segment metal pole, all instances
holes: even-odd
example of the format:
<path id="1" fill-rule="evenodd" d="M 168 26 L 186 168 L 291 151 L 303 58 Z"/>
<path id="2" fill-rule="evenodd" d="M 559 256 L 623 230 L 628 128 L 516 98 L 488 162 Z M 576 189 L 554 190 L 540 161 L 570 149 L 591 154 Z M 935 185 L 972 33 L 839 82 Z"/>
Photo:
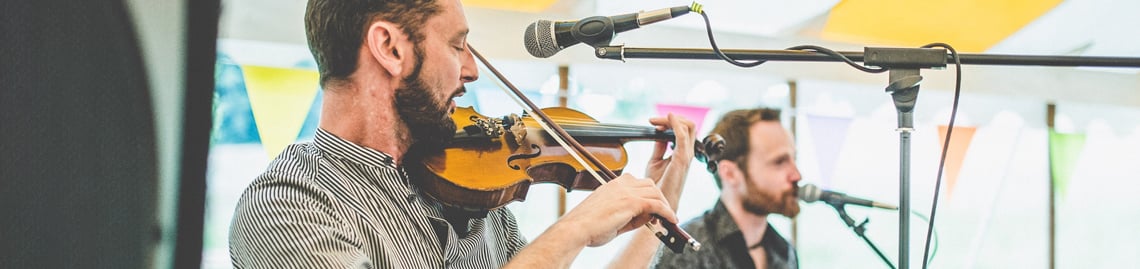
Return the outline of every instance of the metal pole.
<path id="1" fill-rule="evenodd" d="M 911 130 L 906 128 L 900 128 L 900 157 L 899 184 L 900 188 L 899 221 L 899 259 L 898 268 L 903 269 L 909 268 L 909 232 L 910 192 L 910 144 Z"/>
<path id="2" fill-rule="evenodd" d="M 910 203 L 910 179 L 911 149 L 910 142 L 911 134 L 914 130 L 913 113 L 917 100 L 920 85 L 922 80 L 919 69 L 900 68 L 889 70 L 889 84 L 886 90 L 891 96 L 898 113 L 898 131 L 900 135 L 899 148 L 900 152 L 899 167 L 899 249 L 899 259 L 898 268 L 909 268 L 909 237 L 910 225 L 909 221 Z"/>

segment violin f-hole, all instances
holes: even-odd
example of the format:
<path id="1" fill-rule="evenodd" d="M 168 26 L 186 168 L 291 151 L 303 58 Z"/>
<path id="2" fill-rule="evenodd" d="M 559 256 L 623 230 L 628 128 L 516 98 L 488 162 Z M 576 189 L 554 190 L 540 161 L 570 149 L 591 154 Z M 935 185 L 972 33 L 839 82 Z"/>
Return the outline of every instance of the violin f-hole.
<path id="1" fill-rule="evenodd" d="M 523 159 L 528 159 L 537 157 L 541 155 L 541 149 L 538 145 L 531 144 L 531 148 L 535 151 L 532 153 L 524 153 L 512 155 L 508 157 L 507 162 L 508 167 L 514 170 L 521 170 L 521 166 L 511 164 L 514 160 Z"/>

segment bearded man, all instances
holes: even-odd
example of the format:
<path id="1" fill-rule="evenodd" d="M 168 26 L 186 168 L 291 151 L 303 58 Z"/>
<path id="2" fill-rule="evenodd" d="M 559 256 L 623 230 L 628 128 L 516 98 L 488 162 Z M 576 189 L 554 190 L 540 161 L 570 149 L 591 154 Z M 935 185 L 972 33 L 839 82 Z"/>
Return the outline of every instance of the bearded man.
<path id="1" fill-rule="evenodd" d="M 666 252 L 661 254 L 655 268 L 798 268 L 795 249 L 768 224 L 767 217 L 772 213 L 794 218 L 800 210 L 796 198 L 797 182 L 802 178 L 795 163 L 793 139 L 780 122 L 780 110 L 761 108 L 731 111 L 724 115 L 711 133 L 722 135 L 728 143 L 718 164 L 718 170 L 714 177 L 721 192 L 719 203 L 699 217 L 684 224 L 683 229 L 705 244 L 701 251 L 681 255 Z"/>

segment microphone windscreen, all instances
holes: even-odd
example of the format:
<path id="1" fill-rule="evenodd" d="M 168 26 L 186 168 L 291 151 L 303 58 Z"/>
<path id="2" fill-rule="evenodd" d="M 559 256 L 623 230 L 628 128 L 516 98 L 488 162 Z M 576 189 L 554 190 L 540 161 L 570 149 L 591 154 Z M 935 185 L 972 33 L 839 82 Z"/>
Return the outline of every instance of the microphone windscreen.
<path id="1" fill-rule="evenodd" d="M 540 58 L 547 58 L 557 53 L 560 49 L 556 43 L 553 31 L 553 22 L 546 20 L 538 20 L 527 27 L 524 34 L 524 42 L 527 50 L 532 56 Z"/>
<path id="2" fill-rule="evenodd" d="M 820 188 L 819 188 L 813 184 L 804 184 L 798 188 L 797 192 L 797 196 L 802 200 L 809 203 L 813 202 L 818 201 L 820 197 L 822 192 Z"/>

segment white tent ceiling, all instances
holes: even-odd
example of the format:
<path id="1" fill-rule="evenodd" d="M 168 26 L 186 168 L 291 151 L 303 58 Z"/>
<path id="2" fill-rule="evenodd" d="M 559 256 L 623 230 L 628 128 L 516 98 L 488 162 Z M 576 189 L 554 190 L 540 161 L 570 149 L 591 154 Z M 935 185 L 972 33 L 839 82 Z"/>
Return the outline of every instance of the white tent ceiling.
<path id="1" fill-rule="evenodd" d="M 1066 0 L 991 48 L 986 52 L 1012 54 L 1080 55 L 1140 57 L 1140 37 L 1133 33 L 1140 29 L 1140 17 L 1130 13 L 1140 9 L 1140 1 L 1110 0 Z M 862 45 L 825 40 L 818 37 L 830 10 L 840 0 L 811 0 L 789 1 L 759 0 L 750 1 L 706 0 L 701 2 L 709 13 L 719 44 L 726 48 L 775 49 L 804 44 L 816 44 L 839 50 L 861 50 Z M 982 92 L 1056 100 L 1118 104 L 1140 106 L 1140 69 L 1113 69 L 1109 72 L 1097 69 L 969 66 L 966 70 L 964 88 L 973 86 Z M 566 63 L 603 61 L 593 58 L 587 46 L 576 46 L 548 59 L 535 59 L 526 54 L 522 41 L 522 30 L 535 19 L 573 20 L 596 15 L 613 15 L 690 4 L 680 0 L 628 1 L 560 0 L 542 13 L 532 13 L 465 6 L 472 31 L 470 42 L 490 57 Z M 223 0 L 221 38 L 272 42 L 305 46 L 302 18 L 305 0 Z M 614 42 L 636 47 L 708 47 L 700 16 L 689 15 L 618 35 Z M 760 67 L 764 72 L 793 79 L 800 78 L 842 80 L 858 83 L 882 83 L 884 78 L 854 73 L 844 66 L 794 63 Z M 951 72 L 926 72 L 930 84 L 953 85 Z M 723 67 L 722 63 L 704 62 L 693 64 L 686 62 L 687 66 L 710 66 Z M 1096 88 L 1097 94 L 1074 91 Z M 631 60 L 630 65 L 643 64 Z M 965 13 L 962 20 L 971 19 Z"/>

